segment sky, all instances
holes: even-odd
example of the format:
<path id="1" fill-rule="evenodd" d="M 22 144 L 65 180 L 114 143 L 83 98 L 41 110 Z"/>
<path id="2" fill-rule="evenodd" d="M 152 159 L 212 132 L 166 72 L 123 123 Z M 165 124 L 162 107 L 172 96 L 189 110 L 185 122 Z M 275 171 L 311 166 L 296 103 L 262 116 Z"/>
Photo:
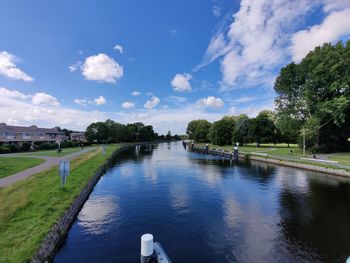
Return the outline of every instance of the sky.
<path id="1" fill-rule="evenodd" d="M 164 134 L 169 130 L 174 134 L 184 134 L 188 122 L 195 119 L 219 120 L 225 115 L 236 115 L 244 113 L 251 117 L 266 109 L 273 110 L 276 95 L 273 88 L 275 79 L 281 67 L 293 61 L 298 63 L 310 51 L 326 42 L 347 41 L 350 35 L 350 0 L 179 0 L 175 1 L 153 0 L 107 0 L 103 1 L 91 0 L 60 1 L 32 0 L 0 0 L 0 121 L 12 125 L 58 127 L 84 131 L 91 122 L 103 121 L 109 118 L 121 123 L 141 122 L 152 125 L 157 133 Z"/>

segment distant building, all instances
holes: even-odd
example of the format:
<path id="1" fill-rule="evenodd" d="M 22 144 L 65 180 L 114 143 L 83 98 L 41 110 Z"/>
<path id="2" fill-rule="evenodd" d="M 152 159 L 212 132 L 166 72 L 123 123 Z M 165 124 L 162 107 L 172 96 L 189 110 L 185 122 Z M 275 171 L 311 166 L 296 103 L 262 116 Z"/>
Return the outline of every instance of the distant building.
<path id="1" fill-rule="evenodd" d="M 64 133 L 59 131 L 59 127 L 51 128 L 53 129 L 45 128 L 39 128 L 35 125 L 27 127 L 19 126 L 11 126 L 4 123 L 0 123 L 0 143 L 17 143 L 28 142 L 32 143 L 37 142 L 61 142 L 65 137 Z"/>
<path id="2" fill-rule="evenodd" d="M 82 132 L 72 132 L 68 135 L 70 135 L 70 140 L 76 142 L 86 142 L 85 134 Z"/>

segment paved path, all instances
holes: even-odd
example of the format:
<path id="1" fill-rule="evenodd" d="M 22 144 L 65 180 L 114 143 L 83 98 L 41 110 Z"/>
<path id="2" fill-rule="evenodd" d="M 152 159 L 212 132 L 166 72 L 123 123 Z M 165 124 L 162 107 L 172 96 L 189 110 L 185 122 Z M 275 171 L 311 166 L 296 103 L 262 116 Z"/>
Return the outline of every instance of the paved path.
<path id="1" fill-rule="evenodd" d="M 60 157 L 40 156 L 36 156 L 28 154 L 22 154 L 24 153 L 18 154 L 19 153 L 11 154 L 2 154 L 1 157 L 23 157 L 38 158 L 43 159 L 46 161 L 44 163 L 25 170 L 21 172 L 0 179 L 0 187 L 3 187 L 11 184 L 18 181 L 29 177 L 34 174 L 41 172 L 50 168 L 53 166 L 58 165 L 61 160 L 70 160 L 80 155 L 93 150 L 97 149 L 97 147 L 90 147 L 83 150 L 64 156 Z"/>

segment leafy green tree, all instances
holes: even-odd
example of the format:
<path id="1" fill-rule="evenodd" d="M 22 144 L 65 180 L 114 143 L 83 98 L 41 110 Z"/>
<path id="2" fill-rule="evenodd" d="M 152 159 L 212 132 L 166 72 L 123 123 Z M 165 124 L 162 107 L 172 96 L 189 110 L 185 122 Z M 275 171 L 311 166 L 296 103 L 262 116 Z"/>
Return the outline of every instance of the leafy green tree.
<path id="1" fill-rule="evenodd" d="M 85 136 L 88 141 L 92 142 L 96 142 L 100 143 L 103 142 L 107 142 L 109 137 L 109 132 L 108 127 L 105 122 L 95 122 L 97 123 L 93 123 L 88 126 L 85 132 Z"/>
<path id="2" fill-rule="evenodd" d="M 210 128 L 208 137 L 209 137 L 211 143 L 213 144 L 222 146 L 223 145 L 227 145 L 231 144 L 232 140 L 232 136 L 235 128 L 235 118 L 233 117 L 226 116 L 221 119 L 221 120 L 214 122 L 212 126 Z"/>
<path id="3" fill-rule="evenodd" d="M 298 64 L 292 63 L 283 68 L 280 72 L 275 84 L 275 90 L 278 95 L 276 99 L 277 110 L 280 114 L 287 115 L 295 119 L 299 119 L 312 135 L 313 145 L 314 149 L 326 151 L 350 148 L 350 144 L 347 140 L 350 136 L 350 76 L 349 72 L 350 64 L 350 42 L 348 41 L 344 46 L 340 41 L 337 45 L 325 44 L 311 52 Z"/>
<path id="4" fill-rule="evenodd" d="M 280 137 L 281 142 L 284 142 L 288 144 L 288 149 L 290 143 L 296 143 L 298 140 L 299 134 L 300 136 L 301 123 L 300 121 L 291 117 L 287 115 L 280 115 L 276 120 L 276 125 L 278 130 L 280 134 L 279 139 Z"/>
<path id="5" fill-rule="evenodd" d="M 266 143 L 271 142 L 276 143 L 278 138 L 277 137 L 277 131 L 276 127 L 267 112 L 260 112 L 258 116 L 255 118 L 249 120 L 248 123 L 248 140 L 256 142 L 258 147 L 260 146 L 260 143 Z"/>
<path id="6" fill-rule="evenodd" d="M 238 116 L 233 134 L 232 139 L 233 144 L 235 144 L 237 142 L 241 145 L 243 145 L 247 143 L 249 143 L 248 136 L 248 125 L 249 119 L 247 115 L 243 114 L 239 116 Z"/>
<path id="7" fill-rule="evenodd" d="M 194 121 L 190 121 L 187 126 L 186 132 L 189 137 L 189 139 L 194 140 L 197 142 L 208 142 L 208 136 L 209 130 L 212 124 L 206 120 L 192 120 Z"/>

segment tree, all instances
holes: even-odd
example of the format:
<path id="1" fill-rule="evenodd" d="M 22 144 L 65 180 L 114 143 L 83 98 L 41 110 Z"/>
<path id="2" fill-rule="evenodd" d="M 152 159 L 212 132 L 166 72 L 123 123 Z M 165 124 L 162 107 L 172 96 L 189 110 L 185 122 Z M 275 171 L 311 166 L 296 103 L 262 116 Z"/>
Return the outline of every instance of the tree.
<path id="1" fill-rule="evenodd" d="M 233 132 L 235 128 L 235 121 L 234 117 L 224 116 L 221 120 L 214 122 L 212 126 L 210 128 L 208 137 L 209 137 L 211 143 L 213 144 L 222 146 L 223 145 L 227 145 L 231 144 Z"/>
<path id="2" fill-rule="evenodd" d="M 88 141 L 93 142 L 98 142 L 98 143 L 102 142 L 106 142 L 108 141 L 109 133 L 108 126 L 103 122 L 95 122 L 97 123 L 93 123 L 88 126 L 85 132 L 85 136 Z"/>
<path id="3" fill-rule="evenodd" d="M 269 142 L 277 143 L 277 131 L 276 127 L 270 117 L 266 112 L 260 112 L 258 116 L 255 118 L 249 120 L 248 123 L 248 140 L 256 142 L 258 147 L 260 146 L 260 143 Z"/>
<path id="4" fill-rule="evenodd" d="M 187 126 L 186 132 L 189 137 L 189 139 L 194 140 L 197 142 L 208 142 L 208 136 L 209 130 L 212 124 L 206 120 L 192 120 L 194 121 L 190 121 Z"/>
<path id="5" fill-rule="evenodd" d="M 325 44 L 312 51 L 298 64 L 292 63 L 281 69 L 275 84 L 275 90 L 278 95 L 276 99 L 276 103 L 279 114 L 290 116 L 294 119 L 299 119 L 305 127 L 312 133 L 313 146 L 316 151 L 321 150 L 325 151 L 350 148 L 350 144 L 347 140 L 350 136 L 350 76 L 349 72 L 350 64 L 350 42 L 348 41 L 344 46 L 340 41 L 337 45 Z"/>
<path id="6" fill-rule="evenodd" d="M 282 115 L 277 118 L 276 123 L 277 128 L 281 135 L 281 136 L 280 140 L 287 143 L 289 149 L 289 144 L 292 143 L 296 143 L 300 134 L 301 122 L 298 120 L 291 117 L 287 115 Z"/>
<path id="7" fill-rule="evenodd" d="M 247 115 L 243 114 L 239 116 L 238 116 L 233 134 L 232 139 L 233 144 L 235 144 L 237 142 L 241 145 L 243 145 L 247 143 L 249 143 L 248 136 L 248 125 L 249 119 Z"/>
<path id="8" fill-rule="evenodd" d="M 166 134 L 165 138 L 167 141 L 171 141 L 172 137 L 171 133 L 169 130 L 167 134 Z"/>

